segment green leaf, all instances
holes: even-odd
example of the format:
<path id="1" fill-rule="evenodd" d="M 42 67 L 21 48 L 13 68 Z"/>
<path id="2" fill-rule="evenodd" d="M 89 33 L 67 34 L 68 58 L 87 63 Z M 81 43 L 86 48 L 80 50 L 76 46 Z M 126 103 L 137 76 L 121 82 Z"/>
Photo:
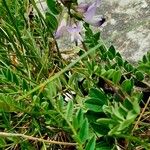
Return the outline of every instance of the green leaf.
<path id="1" fill-rule="evenodd" d="M 127 79 L 128 80 L 123 81 L 121 85 L 122 89 L 129 94 L 130 94 L 133 88 L 133 84 L 132 84 L 131 80 Z"/>
<path id="2" fill-rule="evenodd" d="M 136 74 L 135 75 L 138 80 L 141 81 L 144 79 L 144 76 L 142 72 L 138 71 L 134 73 Z"/>
<path id="3" fill-rule="evenodd" d="M 46 95 L 49 99 L 52 99 L 54 95 L 55 96 L 57 92 L 56 86 L 54 81 L 53 81 L 49 83 L 48 83 L 45 89 Z"/>
<path id="4" fill-rule="evenodd" d="M 109 49 L 108 48 L 109 53 L 110 51 L 114 58 L 116 54 L 116 51 L 113 45 L 111 45 Z"/>
<path id="5" fill-rule="evenodd" d="M 113 115 L 112 113 L 113 118 L 114 118 L 119 121 L 120 121 L 124 120 L 124 116 L 122 115 L 125 115 L 121 112 L 119 110 L 118 106 L 117 106 L 113 108 L 112 109 Z"/>
<path id="6" fill-rule="evenodd" d="M 7 145 L 4 138 L 0 138 L 0 147 L 5 147 Z"/>
<path id="7" fill-rule="evenodd" d="M 58 22 L 56 18 L 53 14 L 47 12 L 46 15 L 46 20 L 48 28 L 50 28 L 52 30 L 56 30 L 58 26 Z"/>
<path id="8" fill-rule="evenodd" d="M 106 145 L 104 145 L 100 143 L 99 146 L 96 146 L 96 150 L 112 150 L 113 148 L 109 146 L 108 146 L 107 142 Z"/>
<path id="9" fill-rule="evenodd" d="M 109 59 L 112 60 L 114 59 L 114 57 L 112 53 L 108 51 L 107 54 Z"/>
<path id="10" fill-rule="evenodd" d="M 102 111 L 103 102 L 101 101 L 98 100 L 100 99 L 89 99 L 85 101 L 85 107 L 89 109 L 87 110 L 90 110 L 96 112 L 102 112 L 103 110 Z"/>
<path id="11" fill-rule="evenodd" d="M 101 112 L 102 110 L 102 106 L 105 104 L 107 104 L 107 98 L 105 94 L 104 94 L 102 90 L 97 90 L 99 89 L 92 88 L 90 91 L 89 97 L 91 97 L 85 101 L 85 105 L 88 109 L 93 111 L 96 112 Z"/>
<path id="12" fill-rule="evenodd" d="M 126 109 L 131 110 L 133 109 L 133 105 L 131 101 L 127 99 L 125 99 L 123 103 L 123 105 Z"/>
<path id="13" fill-rule="evenodd" d="M 99 40 L 100 36 L 100 32 L 96 32 L 98 33 L 94 34 L 95 41 L 97 42 Z"/>
<path id="14" fill-rule="evenodd" d="M 92 123 L 90 124 L 94 131 L 101 135 L 107 135 L 110 130 L 111 129 L 107 126 L 103 124 Z"/>
<path id="15" fill-rule="evenodd" d="M 59 94 L 59 99 L 57 101 L 58 107 L 61 112 L 63 112 L 64 104 L 64 100 L 62 96 L 60 95 Z"/>
<path id="16" fill-rule="evenodd" d="M 12 81 L 12 75 L 9 69 L 7 71 L 7 79 L 10 81 Z"/>
<path id="17" fill-rule="evenodd" d="M 104 104 L 106 104 L 107 98 L 103 91 L 99 89 L 93 88 L 90 89 L 89 97 L 96 98 L 96 99 L 100 99 L 100 102 L 102 100 Z"/>
<path id="18" fill-rule="evenodd" d="M 135 113 L 135 110 L 131 110 L 129 111 L 128 112 L 128 113 L 126 117 L 127 120 L 129 120 L 133 119 L 134 120 L 137 116 L 138 115 L 136 111 Z"/>
<path id="19" fill-rule="evenodd" d="M 142 71 L 148 73 L 146 74 L 150 74 L 150 63 L 146 63 L 148 64 L 142 64 L 136 68 Z"/>
<path id="20" fill-rule="evenodd" d="M 103 55 L 102 53 L 101 59 L 105 61 L 107 60 L 107 53 L 106 51 Z"/>
<path id="21" fill-rule="evenodd" d="M 114 46 L 110 46 L 110 48 L 108 50 L 107 54 L 110 60 L 114 59 L 116 54 L 116 50 L 115 50 Z"/>
<path id="22" fill-rule="evenodd" d="M 121 57 L 117 56 L 116 55 L 115 59 L 118 65 L 118 66 L 122 66 L 123 65 L 123 61 Z"/>
<path id="23" fill-rule="evenodd" d="M 147 56 L 149 63 L 150 61 L 150 52 L 147 52 Z"/>
<path id="24" fill-rule="evenodd" d="M 76 116 L 77 116 L 78 125 L 81 126 L 83 122 L 83 113 L 82 109 L 79 109 Z"/>
<path id="25" fill-rule="evenodd" d="M 119 124 L 117 125 L 110 130 L 108 134 L 109 135 L 119 134 L 118 133 Z"/>
<path id="26" fill-rule="evenodd" d="M 111 69 L 107 70 L 107 71 L 103 73 L 103 76 L 107 77 L 108 79 L 112 79 L 113 77 L 113 75 L 115 71 L 115 69 Z"/>
<path id="27" fill-rule="evenodd" d="M 58 3 L 57 4 L 55 0 L 47 0 L 47 3 L 48 7 L 53 14 L 58 15 L 59 13 L 60 8 L 61 9 L 60 5 Z"/>
<path id="28" fill-rule="evenodd" d="M 73 102 L 74 101 L 70 100 L 67 106 L 66 117 L 70 122 L 72 120 L 73 108 Z"/>
<path id="29" fill-rule="evenodd" d="M 87 118 L 86 118 L 83 123 L 79 132 L 79 138 L 82 144 L 83 143 L 89 138 L 89 132 L 88 134 L 89 130 L 89 126 Z"/>
<path id="30" fill-rule="evenodd" d="M 16 75 L 14 73 L 13 75 L 13 82 L 17 84 L 15 85 L 19 85 L 19 81 Z"/>
<path id="31" fill-rule="evenodd" d="M 134 109 L 136 113 L 139 114 L 140 112 L 140 106 L 137 100 L 136 100 L 134 101 L 133 102 L 133 111 Z"/>
<path id="32" fill-rule="evenodd" d="M 79 126 L 76 116 L 73 116 L 72 123 L 73 126 L 76 131 L 78 130 L 80 126 Z"/>
<path id="33" fill-rule="evenodd" d="M 118 52 L 117 51 L 116 56 L 122 58 L 121 54 Z"/>
<path id="34" fill-rule="evenodd" d="M 100 48 L 99 48 L 102 55 L 106 53 L 107 51 L 106 47 L 103 45 L 101 45 Z"/>
<path id="35" fill-rule="evenodd" d="M 29 89 L 27 81 L 23 79 L 22 84 L 22 86 L 23 90 L 29 91 L 27 90 Z"/>
<path id="36" fill-rule="evenodd" d="M 125 60 L 124 67 L 126 70 L 126 71 L 130 72 L 133 71 L 134 67 L 126 61 Z"/>
<path id="37" fill-rule="evenodd" d="M 101 118 L 97 120 L 97 123 L 107 125 L 108 126 L 110 124 L 114 124 L 118 123 L 114 120 L 109 118 Z"/>
<path id="38" fill-rule="evenodd" d="M 95 150 L 96 140 L 95 136 L 93 136 L 88 142 L 86 146 L 85 150 Z"/>
<path id="39" fill-rule="evenodd" d="M 112 79 L 115 84 L 119 83 L 120 79 L 121 79 L 121 75 L 122 75 L 120 70 L 119 70 L 115 72 L 114 71 L 113 78 L 114 79 Z"/>
<path id="40" fill-rule="evenodd" d="M 144 63 L 147 63 L 148 61 L 147 56 L 145 54 L 142 59 Z"/>
<path id="41" fill-rule="evenodd" d="M 134 121 L 134 119 L 132 117 L 131 119 L 125 120 L 122 122 L 121 123 L 118 128 L 118 132 L 119 131 L 125 130 L 125 128 L 129 128 L 130 126 Z"/>

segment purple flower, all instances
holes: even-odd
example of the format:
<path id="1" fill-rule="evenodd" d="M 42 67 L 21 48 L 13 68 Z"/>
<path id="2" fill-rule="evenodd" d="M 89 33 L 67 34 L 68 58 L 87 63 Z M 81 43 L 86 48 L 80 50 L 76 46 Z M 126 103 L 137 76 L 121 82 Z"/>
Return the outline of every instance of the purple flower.
<path id="1" fill-rule="evenodd" d="M 95 16 L 97 7 L 101 6 L 100 5 L 100 0 L 96 0 L 92 3 L 80 3 L 78 6 L 77 11 L 78 11 L 83 14 L 83 18 L 84 16 L 83 20 L 88 23 L 92 25 L 92 26 L 99 27 L 105 22 L 105 19 L 99 16 Z"/>
<path id="2" fill-rule="evenodd" d="M 69 33 L 71 36 L 71 40 L 72 42 L 76 42 L 83 41 L 83 40 L 80 34 L 81 30 L 81 26 L 78 22 L 77 26 L 76 24 L 71 25 L 67 25 L 67 23 L 66 19 L 63 19 L 60 24 L 56 31 L 55 36 L 56 39 L 58 39 L 64 35 L 64 33 L 70 32 Z"/>
<path id="3" fill-rule="evenodd" d="M 75 24 L 70 27 L 69 25 L 67 29 L 70 34 L 71 34 L 71 40 L 72 42 L 76 42 L 83 41 L 83 40 L 80 34 L 81 30 L 81 25 L 79 24 L 76 25 L 77 24 Z"/>
<path id="4" fill-rule="evenodd" d="M 67 21 L 64 19 L 63 19 L 60 24 L 56 31 L 55 36 L 56 40 L 57 39 L 63 36 L 64 32 L 68 31 L 67 30 Z"/>
<path id="5" fill-rule="evenodd" d="M 104 18 L 100 16 L 95 16 L 90 20 L 86 20 L 85 18 L 85 22 L 89 23 L 90 24 L 95 27 L 99 27 L 105 22 L 105 18 Z"/>
<path id="6" fill-rule="evenodd" d="M 82 3 L 84 2 L 80 3 L 77 7 L 77 11 L 81 13 L 85 13 L 89 7 L 90 5 L 90 3 Z"/>

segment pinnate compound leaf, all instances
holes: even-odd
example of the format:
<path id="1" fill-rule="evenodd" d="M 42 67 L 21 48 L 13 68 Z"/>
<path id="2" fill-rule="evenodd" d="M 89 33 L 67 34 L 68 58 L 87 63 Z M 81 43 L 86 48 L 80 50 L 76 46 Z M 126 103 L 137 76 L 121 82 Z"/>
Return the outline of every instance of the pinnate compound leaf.
<path id="1" fill-rule="evenodd" d="M 85 107 L 86 107 L 90 110 L 94 111 L 95 112 L 101 112 L 102 110 L 103 105 L 106 104 L 107 104 L 107 98 L 103 91 L 101 90 L 95 89 L 97 88 L 92 88 L 90 91 L 89 96 L 90 98 L 85 101 Z"/>

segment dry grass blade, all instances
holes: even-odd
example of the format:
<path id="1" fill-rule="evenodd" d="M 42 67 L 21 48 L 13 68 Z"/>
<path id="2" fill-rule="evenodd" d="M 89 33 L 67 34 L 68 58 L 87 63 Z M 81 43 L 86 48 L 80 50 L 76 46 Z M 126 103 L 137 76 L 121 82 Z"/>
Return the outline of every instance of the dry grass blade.
<path id="1" fill-rule="evenodd" d="M 135 124 L 134 129 L 133 127 L 132 134 L 133 132 L 137 127 L 144 113 L 150 102 L 150 96 L 142 111 L 138 119 Z"/>
<path id="2" fill-rule="evenodd" d="M 22 134 L 8 133 L 4 132 L 0 132 L 0 136 L 3 137 L 21 137 L 25 139 L 30 140 L 42 142 L 52 144 L 63 145 L 67 145 L 74 146 L 78 144 L 74 143 L 62 142 L 51 140 L 43 140 L 45 139 L 35 137 Z"/>

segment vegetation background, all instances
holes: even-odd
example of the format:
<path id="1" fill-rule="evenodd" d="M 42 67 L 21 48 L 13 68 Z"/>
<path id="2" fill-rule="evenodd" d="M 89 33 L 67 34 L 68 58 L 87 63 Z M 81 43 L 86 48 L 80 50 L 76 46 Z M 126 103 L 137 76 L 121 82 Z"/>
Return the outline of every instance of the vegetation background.
<path id="1" fill-rule="evenodd" d="M 120 149 L 150 149 L 150 142 L 149 138 L 150 134 L 150 111 L 149 103 L 150 87 L 149 83 L 150 73 L 150 53 L 145 54 L 136 66 L 123 59 L 120 53 L 115 50 L 114 46 L 107 47 L 101 38 L 100 33 L 92 31 L 90 24 L 84 23 L 85 32 L 85 36 L 81 47 L 75 47 L 79 49 L 75 58 L 67 59 L 63 59 L 56 40 L 54 34 L 58 27 L 59 23 L 58 18 L 63 7 L 69 7 L 61 4 L 54 0 L 51 1 L 47 0 L 48 9 L 44 17 L 37 7 L 34 0 L 6 0 L 0 0 L 0 149 L 27 150 L 69 149 L 101 150 Z M 33 8 L 37 13 L 35 16 L 33 13 Z M 78 21 L 79 18 L 72 16 Z"/>

